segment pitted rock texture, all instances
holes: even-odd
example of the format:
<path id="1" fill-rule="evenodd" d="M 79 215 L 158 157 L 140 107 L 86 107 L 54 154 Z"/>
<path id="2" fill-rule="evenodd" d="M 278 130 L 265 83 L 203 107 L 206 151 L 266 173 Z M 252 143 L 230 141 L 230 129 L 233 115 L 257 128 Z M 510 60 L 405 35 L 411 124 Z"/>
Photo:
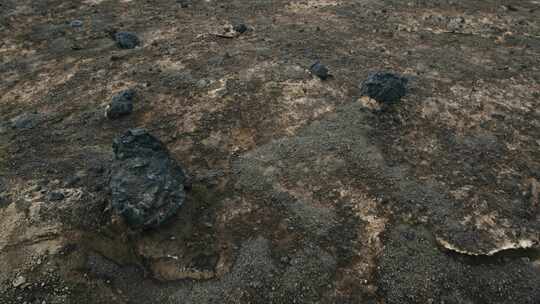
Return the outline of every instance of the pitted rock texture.
<path id="1" fill-rule="evenodd" d="M 137 228 L 144 228 L 157 227 L 175 215 L 184 203 L 186 197 L 184 187 L 185 176 L 182 169 L 170 155 L 163 143 L 143 129 L 132 129 L 114 140 L 113 146 L 115 157 L 112 167 L 110 185 L 112 192 L 112 206 L 118 213 L 124 217 L 128 225 Z"/>
<path id="2" fill-rule="evenodd" d="M 115 119 L 132 113 L 133 109 L 133 102 L 135 95 L 135 90 L 131 89 L 126 90 L 122 91 L 113 97 L 111 103 L 107 106 L 105 116 L 111 119 Z"/>
<path id="3" fill-rule="evenodd" d="M 384 72 L 377 72 L 375 73 L 370 73 L 365 81 L 361 84 L 361 94 L 369 97 L 383 103 L 390 104 L 398 102 L 402 97 L 406 95 L 407 89 L 406 85 L 408 81 L 406 78 L 390 73 Z"/>

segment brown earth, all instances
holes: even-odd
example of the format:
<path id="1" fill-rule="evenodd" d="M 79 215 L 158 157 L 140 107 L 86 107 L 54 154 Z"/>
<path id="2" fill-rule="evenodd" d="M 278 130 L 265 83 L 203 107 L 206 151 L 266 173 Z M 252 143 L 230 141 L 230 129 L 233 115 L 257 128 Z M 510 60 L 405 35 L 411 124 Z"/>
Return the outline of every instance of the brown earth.
<path id="1" fill-rule="evenodd" d="M 341 1 L 321 0 L 289 1 L 142 0 L 0 0 L 0 289 L 1 303 L 540 303 L 540 107 L 540 2 L 530 0 Z M 187 200 L 176 218 L 156 230 L 132 231 L 111 210 L 108 183 L 113 138 L 134 127 L 144 127 L 163 141 L 194 182 Z M 381 70 L 403 74 L 410 79 L 408 95 L 397 104 L 380 112 L 375 101 L 360 96 L 360 84 L 369 72 Z M 134 113 L 114 121 L 104 117 L 105 106 L 117 92 L 131 87 L 137 91 Z M 122 30 L 138 33 L 143 45 L 134 49 L 119 49 L 110 34 Z M 330 69 L 332 77 L 324 82 L 308 73 L 309 66 L 318 59 Z M 248 25 L 248 32 L 235 36 L 223 29 L 241 21 Z M 83 20 L 83 27 L 71 27 L 71 20 Z"/>

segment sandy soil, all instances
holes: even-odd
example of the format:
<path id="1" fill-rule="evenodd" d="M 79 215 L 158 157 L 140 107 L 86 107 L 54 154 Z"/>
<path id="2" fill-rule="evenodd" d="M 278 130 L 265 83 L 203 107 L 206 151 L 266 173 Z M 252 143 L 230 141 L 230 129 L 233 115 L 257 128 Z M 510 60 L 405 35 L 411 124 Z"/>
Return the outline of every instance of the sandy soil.
<path id="1" fill-rule="evenodd" d="M 0 0 L 0 273 L 0 303 L 540 303 L 540 2 L 531 0 L 341 1 L 319 0 L 289 1 L 143 0 Z M 186 202 L 175 218 L 156 230 L 133 231 L 111 210 L 109 182 L 113 139 L 133 127 L 143 127 L 162 140 L 193 181 Z M 372 71 L 391 71 L 409 78 L 408 94 L 398 103 L 380 112 L 376 102 L 360 95 L 360 84 Z M 105 108 L 115 94 L 130 87 L 137 91 L 133 113 L 114 120 L 105 117 Z M 120 49 L 111 36 L 116 31 L 136 32 L 143 44 L 133 49 Z M 309 73 L 309 66 L 318 60 L 329 68 L 332 77 L 323 81 Z M 225 29 L 244 22 L 249 31 L 233 35 Z M 72 20 L 82 20 L 82 26 L 73 26 Z"/>

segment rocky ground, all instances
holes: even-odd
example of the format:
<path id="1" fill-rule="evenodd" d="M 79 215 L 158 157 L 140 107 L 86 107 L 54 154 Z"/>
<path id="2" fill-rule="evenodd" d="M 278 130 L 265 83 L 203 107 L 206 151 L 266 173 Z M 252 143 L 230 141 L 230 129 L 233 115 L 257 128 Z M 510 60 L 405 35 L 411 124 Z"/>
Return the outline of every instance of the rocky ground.
<path id="1" fill-rule="evenodd" d="M 213 0 L 0 0 L 0 281 L 0 303 L 532 303 L 540 303 L 540 2 L 531 0 L 418 0 L 414 1 L 376 0 L 221 1 Z M 177 215 L 159 227 L 133 229 L 113 206 L 110 180 L 114 172 L 113 140 L 130 129 L 142 127 L 161 141 L 188 177 Z M 386 106 L 362 95 L 361 84 L 373 71 L 389 71 L 407 78 L 407 94 L 398 102 Z M 331 74 L 323 80 L 309 71 L 318 60 Z M 114 41 L 122 30 L 138 36 L 135 44 Z"/>

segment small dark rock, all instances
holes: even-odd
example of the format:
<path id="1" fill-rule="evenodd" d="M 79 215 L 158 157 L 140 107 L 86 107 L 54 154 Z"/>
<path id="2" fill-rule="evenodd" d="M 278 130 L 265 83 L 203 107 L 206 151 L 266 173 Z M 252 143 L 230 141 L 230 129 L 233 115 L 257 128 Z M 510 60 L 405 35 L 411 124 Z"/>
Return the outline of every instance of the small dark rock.
<path id="1" fill-rule="evenodd" d="M 112 206 L 115 211 L 125 218 L 126 222 L 134 228 L 146 228 L 157 227 L 175 215 L 184 203 L 186 195 L 184 189 L 184 185 L 186 178 L 182 169 L 170 155 L 163 143 L 143 129 L 131 129 L 114 140 L 113 144 L 114 156 L 111 172 L 110 186 L 112 191 Z"/>
<path id="2" fill-rule="evenodd" d="M 177 2 L 182 8 L 186 8 L 190 6 L 192 4 L 191 1 L 192 0 L 177 0 Z"/>
<path id="3" fill-rule="evenodd" d="M 74 28 L 78 28 L 83 26 L 83 21 L 79 20 L 73 20 L 70 22 L 70 26 Z"/>
<path id="4" fill-rule="evenodd" d="M 17 129 L 31 129 L 35 127 L 39 122 L 40 118 L 39 114 L 35 113 L 24 113 L 22 114 L 17 116 L 11 119 L 10 122 L 12 128 Z"/>
<path id="5" fill-rule="evenodd" d="M 64 199 L 65 197 L 63 193 L 56 191 L 51 191 L 47 196 L 48 200 L 51 201 L 60 201 Z"/>
<path id="6" fill-rule="evenodd" d="M 320 63 L 321 62 L 315 62 L 310 68 L 311 73 L 316 76 L 317 76 L 323 80 L 325 80 L 330 76 L 327 67 Z"/>
<path id="7" fill-rule="evenodd" d="M 463 28 L 465 24 L 465 19 L 462 17 L 451 18 L 447 25 L 448 29 L 454 32 L 463 29 Z"/>
<path id="8" fill-rule="evenodd" d="M 135 96 L 135 90 L 129 89 L 121 92 L 114 96 L 111 102 L 106 109 L 106 117 L 113 119 L 132 113 L 133 109 L 133 100 Z"/>
<path id="9" fill-rule="evenodd" d="M 248 31 L 248 27 L 243 23 L 239 23 L 232 26 L 234 31 L 239 33 L 242 34 Z"/>
<path id="10" fill-rule="evenodd" d="M 76 185 L 81 181 L 81 177 L 76 175 L 71 177 L 66 180 L 65 184 L 67 187 L 71 187 Z"/>
<path id="11" fill-rule="evenodd" d="M 402 97 L 406 95 L 407 89 L 407 84 L 408 80 L 405 78 L 392 73 L 382 72 L 377 72 L 375 73 L 370 73 L 365 81 L 361 84 L 361 94 L 369 97 L 379 102 L 389 104 L 398 102 Z"/>
<path id="12" fill-rule="evenodd" d="M 132 49 L 140 45 L 140 41 L 136 34 L 129 32 L 119 32 L 115 33 L 114 38 L 120 48 L 127 49 Z"/>

